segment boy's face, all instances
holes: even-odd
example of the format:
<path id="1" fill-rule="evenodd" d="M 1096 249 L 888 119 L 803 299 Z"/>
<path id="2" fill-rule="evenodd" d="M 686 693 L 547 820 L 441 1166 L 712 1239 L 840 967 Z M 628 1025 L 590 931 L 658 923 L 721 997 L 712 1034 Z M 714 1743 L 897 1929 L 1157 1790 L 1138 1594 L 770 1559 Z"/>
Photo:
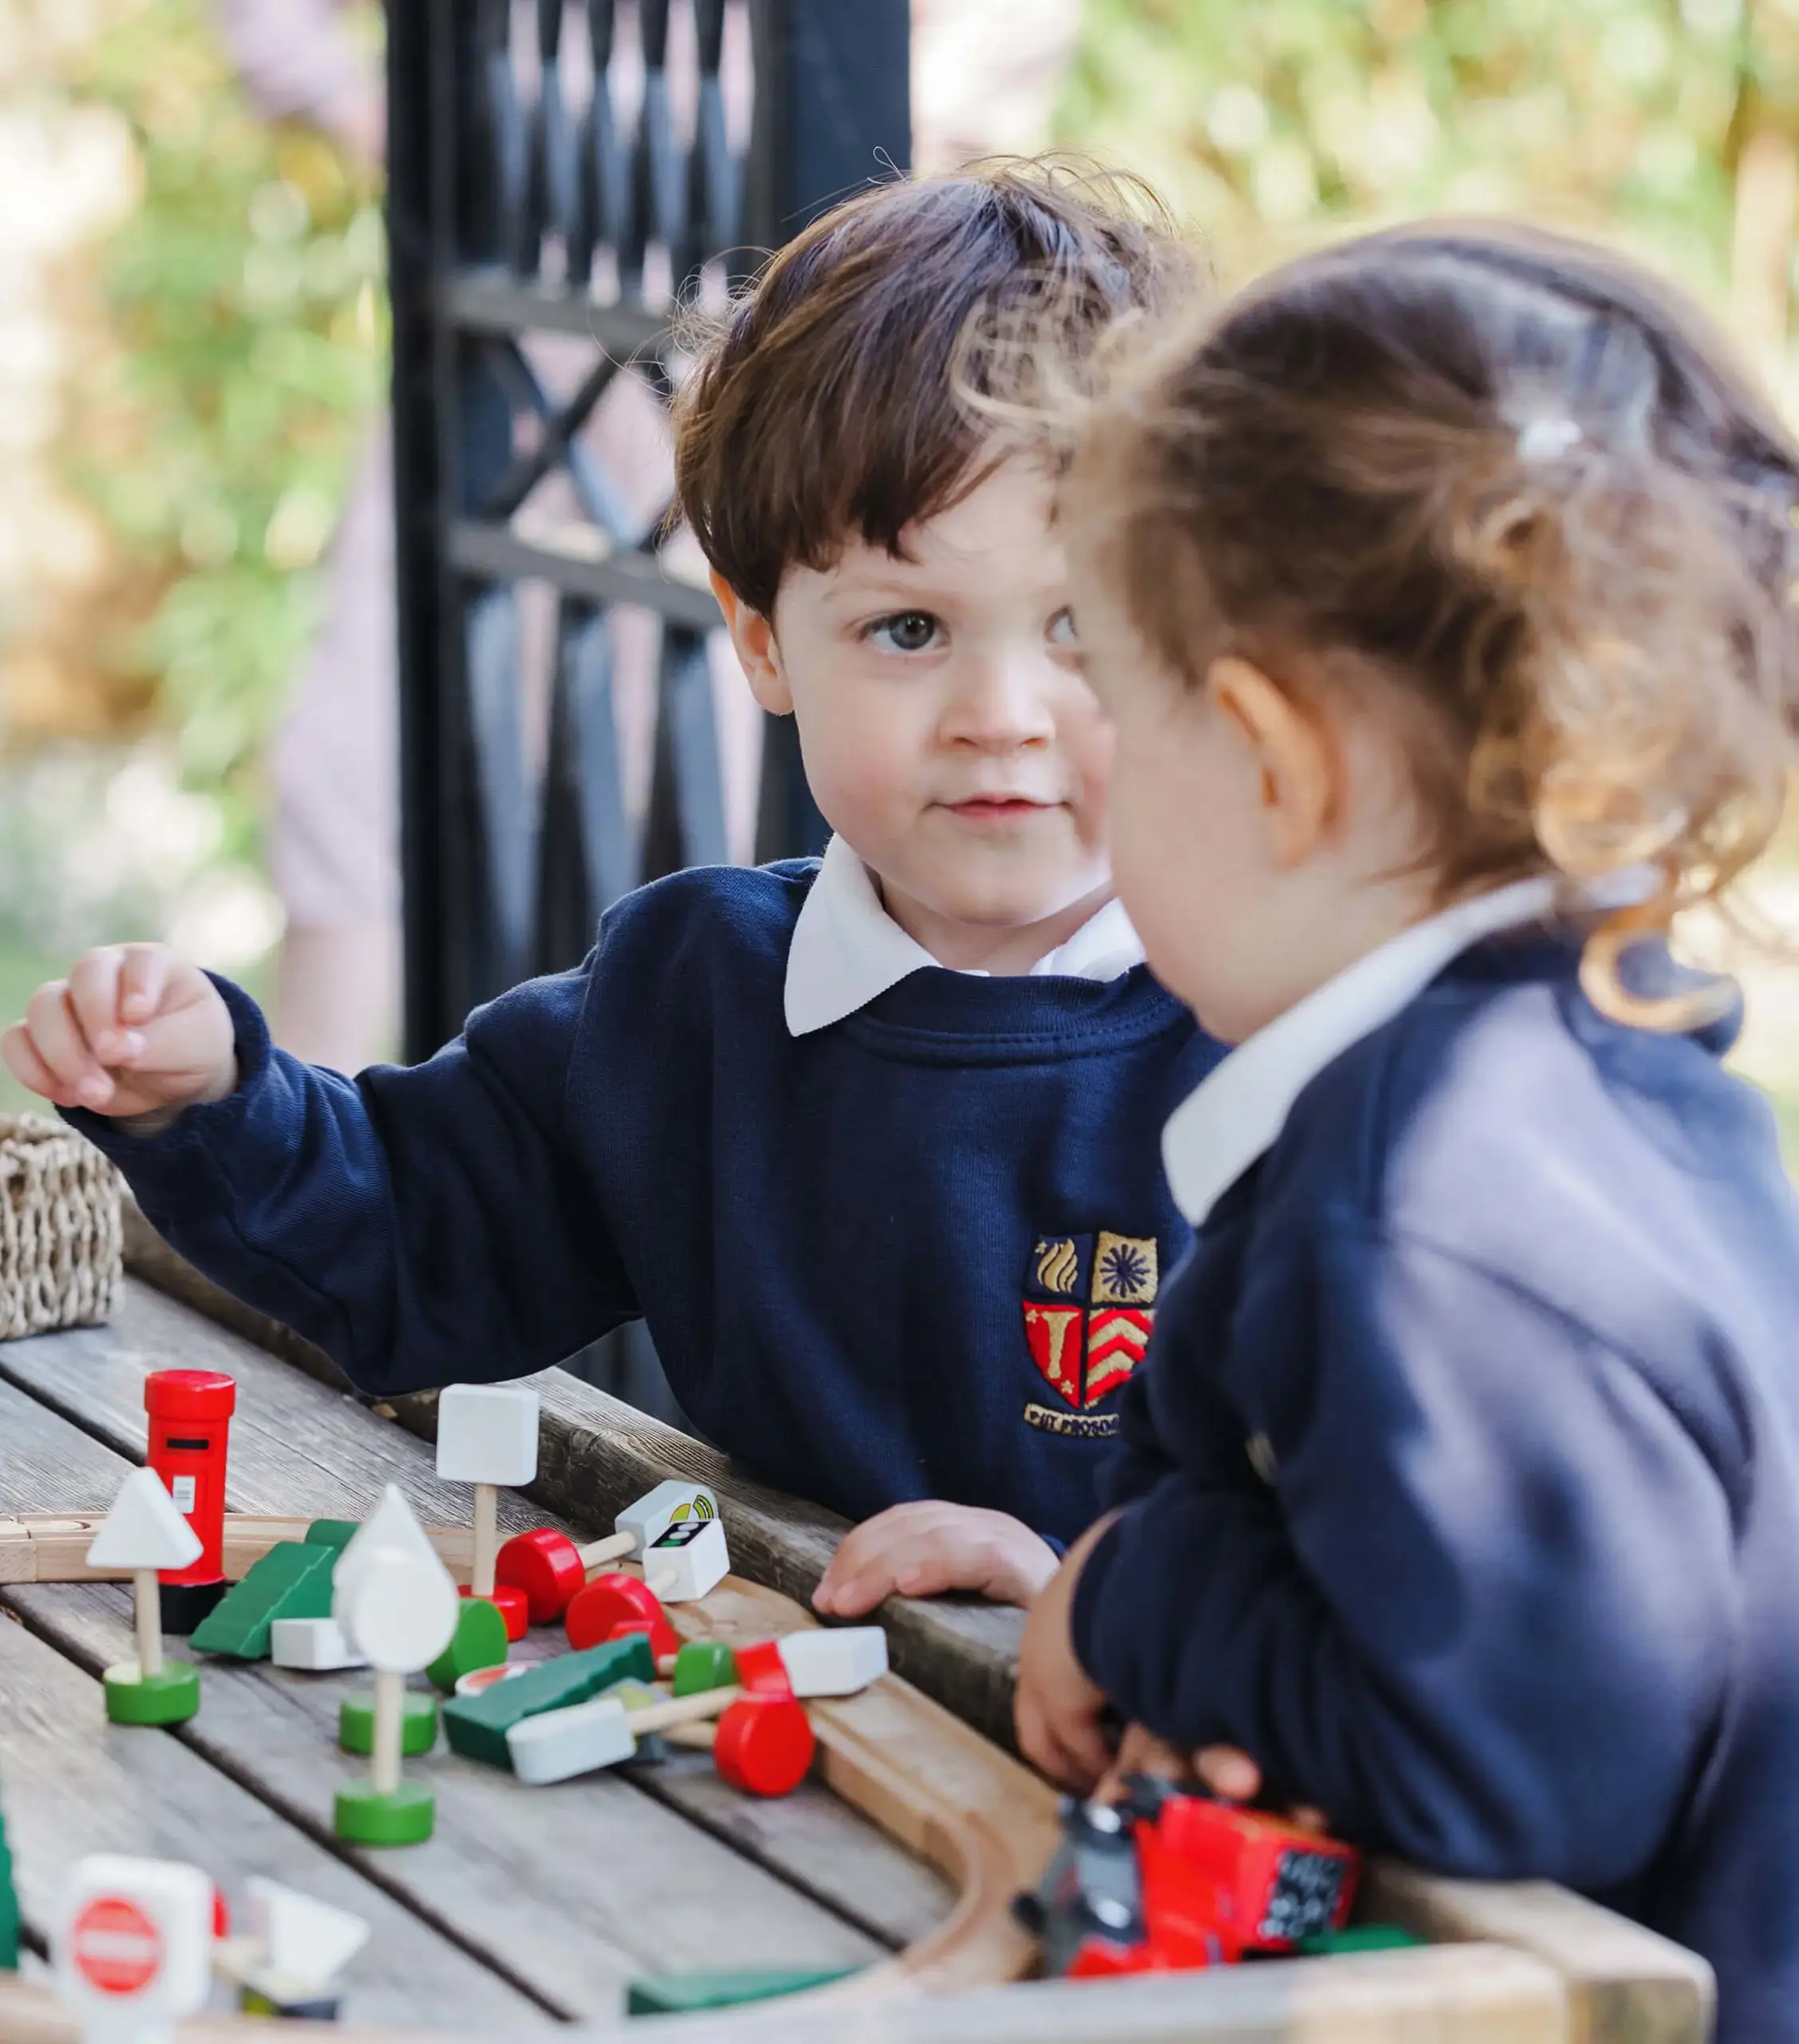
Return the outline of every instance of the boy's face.
<path id="1" fill-rule="evenodd" d="M 878 877 L 890 913 L 946 965 L 989 963 L 996 935 L 1048 924 L 1044 950 L 1060 941 L 1111 892 L 1104 821 L 1111 732 L 1076 664 L 1062 548 L 1051 531 L 1052 484 L 1040 468 L 1009 459 L 957 505 L 907 529 L 905 558 L 854 540 L 829 569 L 791 568 L 782 583 L 771 625 L 727 601 L 739 652 L 763 707 L 796 715 L 809 782 L 824 817 Z"/>

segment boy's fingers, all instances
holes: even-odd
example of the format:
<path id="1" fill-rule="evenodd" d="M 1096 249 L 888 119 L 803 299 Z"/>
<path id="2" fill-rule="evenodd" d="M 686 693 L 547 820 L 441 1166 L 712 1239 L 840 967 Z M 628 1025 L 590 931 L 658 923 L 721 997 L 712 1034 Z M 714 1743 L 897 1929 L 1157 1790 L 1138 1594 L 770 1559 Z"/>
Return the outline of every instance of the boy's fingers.
<path id="1" fill-rule="evenodd" d="M 105 947 L 86 953 L 71 969 L 68 980 L 68 1001 L 93 1056 L 103 1065 L 123 1063 L 132 1055 L 131 1033 L 123 1025 L 121 1014 L 122 951 L 119 947 Z"/>
<path id="2" fill-rule="evenodd" d="M 63 1086 L 35 1051 L 25 1024 L 13 1024 L 0 1037 L 0 1057 L 15 1079 L 30 1090 L 60 1107 L 77 1104 L 73 1092 Z"/>
<path id="3" fill-rule="evenodd" d="M 38 987 L 28 1004 L 26 1026 L 34 1050 L 65 1094 L 61 1104 L 98 1107 L 111 1096 L 112 1084 L 85 1040 L 69 1001 L 66 984 L 59 980 Z"/>
<path id="4" fill-rule="evenodd" d="M 157 1013 L 168 984 L 170 955 L 160 945 L 132 944 L 123 946 L 120 975 L 120 1016 L 126 1023 L 146 1021 Z"/>

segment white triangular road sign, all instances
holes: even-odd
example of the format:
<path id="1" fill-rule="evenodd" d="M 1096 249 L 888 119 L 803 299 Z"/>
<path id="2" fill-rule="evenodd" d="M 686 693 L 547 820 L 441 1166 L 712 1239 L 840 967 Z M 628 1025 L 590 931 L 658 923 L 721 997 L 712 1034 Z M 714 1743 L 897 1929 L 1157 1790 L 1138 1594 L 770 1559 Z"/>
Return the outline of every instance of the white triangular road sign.
<path id="1" fill-rule="evenodd" d="M 86 1563 L 92 1568 L 164 1570 L 184 1568 L 201 1555 L 202 1542 L 175 1505 L 158 1474 L 149 1468 L 136 1470 L 121 1487 L 105 1521 L 87 1551 Z"/>
<path id="2" fill-rule="evenodd" d="M 323 1991 L 370 1938 L 371 1927 L 364 1919 L 263 1877 L 252 1876 L 245 1883 L 251 1904 L 252 1929 L 264 1948 L 264 1963 L 271 1973 L 303 1983 L 308 1991 Z"/>

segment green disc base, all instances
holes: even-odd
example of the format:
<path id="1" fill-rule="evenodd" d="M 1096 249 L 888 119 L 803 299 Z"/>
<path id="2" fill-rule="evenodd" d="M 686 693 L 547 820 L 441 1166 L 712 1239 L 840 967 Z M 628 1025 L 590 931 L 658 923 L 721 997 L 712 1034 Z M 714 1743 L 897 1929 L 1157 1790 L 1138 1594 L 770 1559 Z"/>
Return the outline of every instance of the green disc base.
<path id="1" fill-rule="evenodd" d="M 431 1837 L 434 1820 L 434 1799 L 430 1791 L 420 1786 L 404 1785 L 391 1794 L 381 1794 L 367 1787 L 340 1790 L 335 1798 L 334 1823 L 335 1836 L 347 1842 L 370 1846 L 404 1845 L 423 1842 Z"/>
<path id="2" fill-rule="evenodd" d="M 504 1664 L 508 1657 L 509 1644 L 503 1618 L 497 1606 L 488 1600 L 464 1598 L 454 1636 L 442 1654 L 429 1665 L 425 1672 L 434 1686 L 446 1695 L 454 1692 L 457 1681 L 463 1675 L 482 1667 Z"/>
<path id="3" fill-rule="evenodd" d="M 652 1976 L 631 1983 L 627 1991 L 627 2016 L 691 2012 L 731 2006 L 802 1992 L 845 1979 L 858 1968 L 816 1971 L 749 1969 L 688 1975 Z"/>
<path id="4" fill-rule="evenodd" d="M 438 1729 L 438 1709 L 435 1697 L 409 1691 L 403 1697 L 401 1748 L 403 1756 L 414 1757 L 430 1753 L 436 1742 Z M 344 1752 L 366 1756 L 372 1753 L 374 1706 L 372 1692 L 358 1692 L 345 1696 L 339 1706 L 339 1745 Z"/>
<path id="5" fill-rule="evenodd" d="M 195 1715 L 200 1705 L 199 1672 L 190 1664 L 166 1660 L 160 1674 L 147 1679 L 141 1675 L 137 1662 L 117 1664 L 105 1670 L 102 1678 L 107 1717 L 113 1723 L 143 1726 L 166 1725 L 184 1721 Z"/>

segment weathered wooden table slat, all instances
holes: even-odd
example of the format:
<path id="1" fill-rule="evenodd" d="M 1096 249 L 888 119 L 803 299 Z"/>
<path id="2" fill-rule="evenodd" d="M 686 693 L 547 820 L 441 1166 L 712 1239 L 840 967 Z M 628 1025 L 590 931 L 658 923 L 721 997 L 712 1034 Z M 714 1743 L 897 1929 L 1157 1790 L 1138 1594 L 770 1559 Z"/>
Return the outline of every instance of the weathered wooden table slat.
<path id="1" fill-rule="evenodd" d="M 989 1876 L 1045 1848 L 1049 1810 L 1044 1789 L 898 1684 L 814 1711 L 824 1744 L 818 1777 L 789 1800 L 762 1804 L 725 1790 L 700 1754 L 533 1791 L 440 1751 L 425 1764 L 438 1801 L 437 1839 L 404 1852 L 359 1853 L 331 1837 L 331 1794 L 359 1768 L 331 1742 L 338 1696 L 367 1678 L 208 1663 L 202 1713 L 172 1736 L 106 1728 L 94 1674 L 130 1651 L 129 1602 L 120 1584 L 0 1585 L 0 1797 L 10 1823 L 29 1919 L 41 1923 L 53 1874 L 92 1848 L 192 1857 L 231 1885 L 260 1870 L 370 1919 L 377 1939 L 351 1968 L 349 2043 L 377 2023 L 384 2044 L 423 2029 L 509 2038 L 616 2038 L 620 1987 L 635 1974 L 741 1965 L 868 1965 L 846 1989 L 710 2018 L 666 2018 L 653 2034 L 691 2041 L 882 2044 L 1147 2044 L 1155 2039 L 1295 2044 L 1701 2044 L 1710 1980 L 1699 1961 L 1559 1890 L 1440 1881 L 1402 1868 L 1377 1868 L 1371 1886 L 1381 1911 L 1460 1943 L 1413 1951 L 1108 1983 L 975 1988 L 920 2001 L 903 1991 L 912 1954 L 966 1952 L 940 1979 L 979 1979 L 993 1941 L 962 1943 L 950 1887 L 828 1791 L 834 1769 L 902 1840 L 953 1860 L 995 1846 Z M 434 1476 L 430 1396 L 374 1406 L 351 1395 L 320 1353 L 215 1291 L 133 1222 L 133 1281 L 117 1324 L 0 1345 L 0 1513 L 103 1507 L 145 1445 L 142 1378 L 163 1366 L 223 1368 L 239 1380 L 229 1503 L 243 1511 L 361 1517 L 384 1482 L 396 1481 L 427 1523 L 465 1519 L 468 1494 Z M 528 1498 L 502 1493 L 503 1529 L 552 1522 L 589 1536 L 621 1505 L 671 1473 L 707 1481 L 722 1497 L 737 1571 L 805 1601 L 843 1531 L 842 1522 L 751 1483 L 715 1452 L 555 1370 L 534 1379 L 545 1406 L 540 1476 Z M 896 1665 L 968 1722 L 1006 1735 L 1019 1615 L 972 1603 L 895 1600 L 882 1610 Z M 751 1637 L 802 1618 L 746 1583 L 714 1594 L 693 1623 Z M 74 2034 L 45 1999 L 0 1984 L 0 2035 L 38 2044 Z M 242 2041 L 251 2033 L 216 2017 L 183 2028 L 183 2038 Z M 899 1792 L 921 1753 L 935 1786 L 912 1797 Z M 1023 1828 L 999 1850 L 1009 1796 Z"/>

